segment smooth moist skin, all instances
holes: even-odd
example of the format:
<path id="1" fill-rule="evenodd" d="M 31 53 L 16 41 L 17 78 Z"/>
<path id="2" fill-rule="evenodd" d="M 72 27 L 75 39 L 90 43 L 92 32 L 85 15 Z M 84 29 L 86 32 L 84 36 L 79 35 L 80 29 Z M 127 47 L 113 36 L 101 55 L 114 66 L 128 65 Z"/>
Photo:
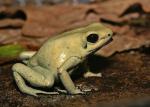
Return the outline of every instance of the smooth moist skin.
<path id="1" fill-rule="evenodd" d="M 58 92 L 48 92 L 37 89 L 35 88 L 38 87 L 49 88 L 53 87 L 54 83 L 58 81 L 61 81 L 65 88 L 67 93 L 72 94 L 80 94 L 84 93 L 84 92 L 76 88 L 70 76 L 76 67 L 81 63 L 85 63 L 86 57 L 90 54 L 92 54 L 98 50 L 102 47 L 109 41 L 112 39 L 112 32 L 110 29 L 99 23 L 94 23 L 89 25 L 63 33 L 48 39 L 41 47 L 37 52 L 25 52 L 21 53 L 20 57 L 26 60 L 23 60 L 24 64 L 20 63 L 18 63 L 14 64 L 12 68 L 15 81 L 21 92 L 35 96 L 39 93 L 46 94 L 56 94 L 60 91 L 65 92 L 61 90 L 58 90 Z M 93 73 L 88 70 L 87 70 L 86 74 L 83 75 L 86 77 L 92 76 L 96 76 L 100 77 L 101 75 L 100 73 L 96 74 Z M 34 88 L 28 86 L 25 82 L 26 81 L 31 84 Z"/>

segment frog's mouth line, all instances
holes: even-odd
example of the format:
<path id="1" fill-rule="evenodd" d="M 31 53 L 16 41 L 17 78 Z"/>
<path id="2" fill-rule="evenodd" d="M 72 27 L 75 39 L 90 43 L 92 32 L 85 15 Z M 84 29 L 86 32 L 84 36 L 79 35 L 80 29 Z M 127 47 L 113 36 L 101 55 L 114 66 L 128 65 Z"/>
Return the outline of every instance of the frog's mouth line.
<path id="1" fill-rule="evenodd" d="M 105 45 L 102 45 L 102 47 L 106 45 L 113 41 L 113 40 L 112 36 L 106 43 L 103 44 Z"/>
<path id="2" fill-rule="evenodd" d="M 91 53 L 94 53 L 106 45 L 113 41 L 113 38 L 111 37 L 107 37 L 102 39 L 109 39 L 107 40 L 109 41 L 105 40 L 108 41 L 103 44 L 103 45 L 96 49 L 91 51 Z"/>

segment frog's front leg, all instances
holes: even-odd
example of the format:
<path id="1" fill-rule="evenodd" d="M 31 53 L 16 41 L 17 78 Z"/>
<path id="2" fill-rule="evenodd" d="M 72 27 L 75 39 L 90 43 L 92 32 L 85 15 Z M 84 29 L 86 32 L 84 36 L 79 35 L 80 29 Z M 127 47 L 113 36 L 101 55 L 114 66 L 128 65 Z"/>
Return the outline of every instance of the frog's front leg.
<path id="1" fill-rule="evenodd" d="M 60 79 L 62 83 L 66 89 L 70 94 L 83 94 L 83 92 L 76 88 L 73 82 L 70 77 L 69 73 L 67 72 L 69 69 L 74 67 L 81 62 L 81 59 L 78 57 L 72 56 L 74 57 L 69 58 L 67 61 L 62 64 L 60 68 L 58 68 L 58 72 Z"/>
<path id="2" fill-rule="evenodd" d="M 100 73 L 95 73 L 91 72 L 89 67 L 87 63 L 89 62 L 86 60 L 85 60 L 83 64 L 83 65 L 86 70 L 86 72 L 82 75 L 86 78 L 91 77 L 102 77 L 102 74 Z"/>
<path id="3" fill-rule="evenodd" d="M 34 89 L 30 87 L 25 84 L 25 80 L 26 80 L 32 85 L 38 87 L 49 87 L 53 86 L 54 80 L 53 76 L 51 75 L 45 76 L 47 75 L 43 75 L 39 72 L 35 71 L 27 66 L 23 64 L 19 63 L 18 63 L 14 65 L 13 64 L 12 70 L 14 71 L 13 74 L 17 85 L 21 92 L 35 96 L 37 96 L 38 93 L 47 94 L 59 94 L 55 92 L 48 92 L 36 89 Z"/>

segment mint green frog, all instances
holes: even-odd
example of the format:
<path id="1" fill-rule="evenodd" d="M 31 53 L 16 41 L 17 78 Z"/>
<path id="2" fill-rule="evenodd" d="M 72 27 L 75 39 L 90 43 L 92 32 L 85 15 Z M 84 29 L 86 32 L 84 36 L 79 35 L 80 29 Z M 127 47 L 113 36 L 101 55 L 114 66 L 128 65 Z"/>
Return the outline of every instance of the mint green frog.
<path id="1" fill-rule="evenodd" d="M 28 57 L 28 60 L 24 60 L 25 63 L 18 63 L 14 64 L 12 68 L 15 81 L 21 92 L 31 95 L 36 96 L 40 93 L 45 94 L 58 94 L 58 92 L 49 92 L 38 89 L 38 87 L 46 88 L 50 88 L 53 87 L 54 83 L 58 81 L 62 83 L 66 90 L 69 94 L 83 94 L 84 92 L 77 88 L 75 86 L 70 76 L 76 67 L 80 64 L 84 62 L 89 54 L 93 54 L 98 50 L 108 43 L 112 38 L 112 32 L 110 29 L 99 23 L 94 23 L 84 27 L 78 28 L 58 35 L 50 38 L 45 42 L 37 52 L 25 52 L 21 53 L 20 57 L 23 59 Z M 86 72 L 85 77 L 92 76 L 101 76 L 101 74 L 95 74 L 90 72 Z M 26 82 L 28 82 L 31 86 L 27 85 Z"/>

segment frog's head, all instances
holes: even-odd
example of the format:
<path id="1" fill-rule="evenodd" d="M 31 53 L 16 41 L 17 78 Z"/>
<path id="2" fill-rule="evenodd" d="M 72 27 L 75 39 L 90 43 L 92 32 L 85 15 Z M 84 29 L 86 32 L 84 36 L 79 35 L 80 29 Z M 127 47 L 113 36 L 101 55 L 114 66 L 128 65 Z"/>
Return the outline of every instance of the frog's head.
<path id="1" fill-rule="evenodd" d="M 91 54 L 89 53 L 93 53 L 95 52 L 105 45 L 109 43 L 111 40 L 112 42 L 112 37 L 113 33 L 110 29 L 99 23 L 93 23 L 95 24 L 91 24 L 84 28 L 83 37 L 82 35 L 83 39 L 82 38 L 83 42 L 82 47 L 84 50 L 86 55 Z"/>

